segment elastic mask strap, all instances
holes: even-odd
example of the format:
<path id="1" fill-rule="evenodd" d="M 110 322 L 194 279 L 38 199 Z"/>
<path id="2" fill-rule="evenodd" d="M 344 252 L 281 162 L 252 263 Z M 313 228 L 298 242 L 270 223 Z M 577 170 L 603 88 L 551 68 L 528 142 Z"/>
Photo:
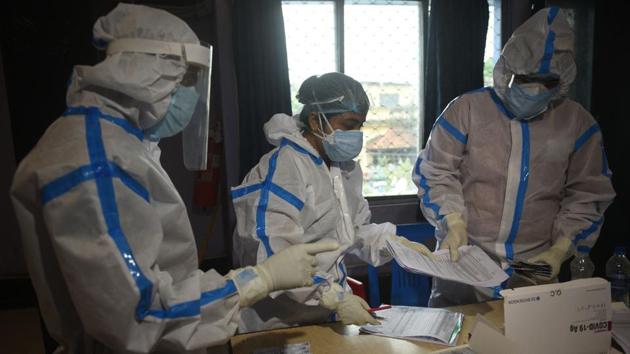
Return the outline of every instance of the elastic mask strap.
<path id="1" fill-rule="evenodd" d="M 318 112 L 318 117 L 320 128 L 321 133 L 324 134 L 319 138 L 323 139 L 327 136 L 331 135 L 334 131 L 333 127 L 332 127 L 324 113 L 320 112 Z M 331 132 L 330 134 L 326 134 L 324 130 L 324 125 L 323 127 L 322 121 L 324 121 Z"/>
<path id="2" fill-rule="evenodd" d="M 326 125 L 330 128 L 331 134 L 335 131 L 324 114 L 322 109 L 320 105 L 325 104 L 336 102 L 341 102 L 345 96 L 341 96 L 333 98 L 328 100 L 322 101 L 317 101 L 317 96 L 316 95 L 314 90 L 312 90 L 313 97 L 316 101 L 311 103 L 317 107 L 318 112 L 318 118 L 321 131 L 323 135 L 321 135 L 315 132 L 312 132 L 313 134 L 323 140 L 328 135 L 324 131 L 322 121 L 322 115 Z"/>

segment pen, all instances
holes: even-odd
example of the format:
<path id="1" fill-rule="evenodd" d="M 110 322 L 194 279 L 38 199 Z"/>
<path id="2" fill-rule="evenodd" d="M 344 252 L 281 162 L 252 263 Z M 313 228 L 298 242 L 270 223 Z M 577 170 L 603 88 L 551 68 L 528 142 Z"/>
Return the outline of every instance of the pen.
<path id="1" fill-rule="evenodd" d="M 378 311 L 385 310 L 385 309 L 389 309 L 393 306 L 389 305 L 381 305 L 380 307 L 374 308 L 370 308 L 368 311 L 371 313 Z"/>

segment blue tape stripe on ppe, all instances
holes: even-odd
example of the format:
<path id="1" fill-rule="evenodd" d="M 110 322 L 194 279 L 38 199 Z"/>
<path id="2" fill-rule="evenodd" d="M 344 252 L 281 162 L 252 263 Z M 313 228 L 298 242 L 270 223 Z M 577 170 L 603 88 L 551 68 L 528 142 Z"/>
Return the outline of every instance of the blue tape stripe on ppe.
<path id="1" fill-rule="evenodd" d="M 548 20 L 548 24 L 551 25 L 557 15 L 559 11 L 559 7 L 555 6 L 551 6 L 553 7 L 550 7 L 547 20 Z"/>
<path id="2" fill-rule="evenodd" d="M 509 279 L 507 279 L 498 286 L 494 287 L 492 298 L 496 300 L 497 299 L 502 299 L 502 296 L 500 295 L 500 291 L 506 288 L 508 284 Z M 508 267 L 505 271 L 510 278 L 513 275 L 514 271 L 512 267 L 508 265 Z"/>
<path id="3" fill-rule="evenodd" d="M 112 176 L 117 177 L 130 189 L 145 200 L 145 201 L 149 202 L 149 192 L 138 182 L 125 171 L 114 163 L 110 162 L 108 165 L 112 172 Z"/>
<path id="4" fill-rule="evenodd" d="M 111 162 L 105 163 L 99 162 L 97 163 L 82 166 L 71 172 L 54 180 L 46 185 L 42 188 L 42 204 L 45 204 L 69 191 L 78 185 L 86 181 L 97 178 L 108 178 L 117 177 L 130 189 L 146 201 L 149 202 L 149 193 L 140 183 L 136 181 L 118 166 Z"/>
<path id="5" fill-rule="evenodd" d="M 514 117 L 516 116 L 512 113 L 506 108 L 501 100 L 496 93 L 493 88 L 489 88 L 488 91 L 492 99 L 499 110 L 510 119 L 516 118 Z"/>
<path id="6" fill-rule="evenodd" d="M 304 202 L 303 202 L 297 197 L 293 195 L 293 194 L 274 183 L 271 183 L 270 187 L 270 191 L 293 206 L 297 209 L 301 211 L 304 206 Z"/>
<path id="7" fill-rule="evenodd" d="M 237 292 L 234 282 L 231 280 L 227 280 L 224 286 L 213 290 L 201 293 L 200 299 L 185 302 L 173 305 L 166 310 L 164 309 L 150 309 L 148 315 L 163 319 L 177 318 L 182 317 L 190 317 L 199 315 L 202 307 L 220 299 L 233 295 Z"/>
<path id="8" fill-rule="evenodd" d="M 144 134 L 142 130 L 134 126 L 127 120 L 123 118 L 109 115 L 103 113 L 95 107 L 86 107 L 81 106 L 77 107 L 68 107 L 62 116 L 77 115 L 86 115 L 89 109 L 95 110 L 99 112 L 99 117 L 118 126 L 122 128 L 128 133 L 133 135 L 141 141 L 144 139 Z"/>
<path id="9" fill-rule="evenodd" d="M 232 295 L 237 292 L 237 288 L 232 280 L 227 280 L 225 285 L 221 288 L 216 289 L 211 291 L 203 292 L 201 295 L 201 305 L 204 306 L 215 301 Z"/>
<path id="10" fill-rule="evenodd" d="M 553 55 L 555 38 L 555 33 L 550 29 L 546 39 L 544 52 L 538 72 L 542 74 L 546 74 L 550 72 L 549 71 L 551 60 Z"/>
<path id="11" fill-rule="evenodd" d="M 262 183 L 258 183 L 256 184 L 232 190 L 231 195 L 232 199 L 236 199 L 246 195 L 254 192 L 257 191 L 262 188 Z"/>
<path id="12" fill-rule="evenodd" d="M 452 136 L 457 140 L 463 144 L 466 145 L 467 141 L 467 135 L 461 132 L 447 121 L 443 116 L 439 116 L 437 124 L 440 125 L 446 129 L 450 134 Z"/>
<path id="13" fill-rule="evenodd" d="M 171 318 L 193 316 L 199 315 L 201 305 L 209 303 L 219 298 L 232 294 L 236 291 L 235 285 L 230 281 L 221 289 L 201 294 L 201 300 L 190 301 L 175 305 L 167 310 L 161 309 L 150 309 L 153 285 L 142 272 L 137 262 L 121 228 L 112 177 L 117 176 L 131 189 L 148 200 L 148 192 L 137 182 L 117 165 L 107 162 L 100 126 L 100 112 L 96 109 L 88 109 L 86 116 L 86 137 L 88 148 L 88 152 L 92 166 L 108 166 L 96 172 L 96 183 L 101 207 L 107 228 L 140 292 L 140 298 L 136 310 L 136 318 L 141 320 L 148 315 L 164 318 Z"/>
<path id="14" fill-rule="evenodd" d="M 500 286 L 496 286 L 495 288 L 494 286 L 492 298 L 494 300 L 501 299 L 500 291 L 504 289 Z"/>
<path id="15" fill-rule="evenodd" d="M 195 300 L 173 305 L 166 310 L 164 309 L 149 309 L 145 316 L 151 316 L 156 317 L 162 319 L 167 319 L 183 317 L 190 317 L 195 316 L 200 314 L 200 310 L 201 304 L 200 300 Z"/>
<path id="16" fill-rule="evenodd" d="M 505 243 L 506 257 L 509 261 L 512 261 L 514 256 L 513 247 L 513 243 L 518 231 L 523 209 L 524 201 L 528 183 L 529 171 L 530 142 L 528 125 L 526 121 L 521 121 L 520 123 L 522 134 L 522 146 L 521 161 L 520 178 L 513 220 L 508 238 Z"/>
<path id="17" fill-rule="evenodd" d="M 265 248 L 268 258 L 274 254 L 270 244 L 269 238 L 266 232 L 266 213 L 272 181 L 276 168 L 278 155 L 281 148 L 286 144 L 282 144 L 272 155 L 269 161 L 269 167 L 267 176 L 262 184 L 259 203 L 257 208 L 256 217 L 256 233 Z"/>
<path id="18" fill-rule="evenodd" d="M 416 171 L 416 175 L 420 176 L 420 187 L 424 190 L 424 194 L 421 199 L 422 203 L 428 208 L 434 212 L 436 219 L 441 220 L 443 216 L 439 212 L 439 205 L 435 204 L 430 201 L 430 188 L 427 183 L 426 179 L 420 170 L 420 165 L 423 159 L 418 158 L 416 162 L 415 171 Z"/>
<path id="19" fill-rule="evenodd" d="M 87 165 L 79 167 L 75 170 L 52 181 L 47 184 L 42 188 L 41 195 L 42 204 L 45 204 L 57 197 L 62 195 L 83 182 L 94 178 L 94 169 L 92 165 Z"/>
<path id="20" fill-rule="evenodd" d="M 575 245 L 580 241 L 585 239 L 595 232 L 600 226 L 603 222 L 604 221 L 604 217 L 602 216 L 601 218 L 593 222 L 588 228 L 584 229 L 574 237 L 573 244 Z"/>
<path id="21" fill-rule="evenodd" d="M 591 247 L 586 246 L 582 245 L 578 245 L 580 246 L 577 246 L 577 251 L 580 253 L 590 253 L 591 249 Z"/>
<path id="22" fill-rule="evenodd" d="M 320 276 L 313 276 L 312 278 L 314 286 L 315 285 L 316 285 L 326 282 L 326 279 Z"/>
<path id="23" fill-rule="evenodd" d="M 281 144 L 282 146 L 287 145 L 291 147 L 295 150 L 310 157 L 316 165 L 321 165 L 324 161 L 319 157 L 313 154 L 297 144 L 290 140 L 285 138 L 283 138 Z"/>
<path id="24" fill-rule="evenodd" d="M 595 122 L 592 126 L 581 135 L 579 136 L 574 145 L 573 153 L 574 152 L 575 152 L 581 148 L 594 134 L 600 131 L 599 125 Z"/>
<path id="25" fill-rule="evenodd" d="M 340 280 L 339 279 L 339 284 L 343 286 L 346 280 L 347 275 L 346 272 L 345 267 L 343 261 L 339 263 L 339 269 L 342 274 L 342 276 Z"/>
<path id="26" fill-rule="evenodd" d="M 550 65 L 554 50 L 555 32 L 550 29 L 546 39 L 544 52 L 539 69 L 539 73 L 545 74 L 549 73 Z M 550 28 L 559 10 L 559 7 L 554 6 L 549 9 L 547 20 L 548 21 L 548 25 Z"/>
<path id="27" fill-rule="evenodd" d="M 142 272 L 132 253 L 131 249 L 121 228 L 112 178 L 95 178 L 100 203 L 107 230 L 117 247 L 126 265 L 140 292 L 140 297 L 139 302 L 136 308 L 136 318 L 140 320 L 146 316 L 150 308 L 152 293 L 152 284 Z M 86 137 L 89 157 L 92 164 L 106 164 L 107 160 L 101 134 L 100 119 L 100 112 L 94 108 L 89 108 L 85 120 Z"/>

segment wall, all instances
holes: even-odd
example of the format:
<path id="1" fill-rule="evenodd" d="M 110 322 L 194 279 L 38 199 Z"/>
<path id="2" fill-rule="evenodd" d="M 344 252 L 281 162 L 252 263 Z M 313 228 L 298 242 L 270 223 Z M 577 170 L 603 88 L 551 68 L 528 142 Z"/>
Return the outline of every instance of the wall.
<path id="1" fill-rule="evenodd" d="M 4 71 L 2 64 L 2 53 L 0 49 L 0 166 L 3 166 L 0 170 L 0 213 L 2 221 L 2 247 L 0 247 L 0 278 L 20 276 L 25 274 L 26 270 L 19 238 L 17 221 L 13 211 L 9 195 L 9 189 L 16 166 L 15 161 L 13 142 L 11 131 L 11 125 L 6 92 Z"/>
<path id="2" fill-rule="evenodd" d="M 628 234 L 630 230 L 630 168 L 628 161 L 630 122 L 628 105 L 630 74 L 626 68 L 630 59 L 627 53 L 630 53 L 630 29 L 627 24 L 627 13 L 620 10 L 621 1 L 597 1 L 595 6 L 594 50 L 593 63 L 592 112 L 600 125 L 603 134 L 609 165 L 613 173 L 612 181 L 617 195 L 613 203 L 606 213 L 606 217 L 598 243 L 591 252 L 591 256 L 596 264 L 596 275 L 603 275 L 605 262 L 612 253 L 614 245 L 619 244 L 630 246 Z"/>

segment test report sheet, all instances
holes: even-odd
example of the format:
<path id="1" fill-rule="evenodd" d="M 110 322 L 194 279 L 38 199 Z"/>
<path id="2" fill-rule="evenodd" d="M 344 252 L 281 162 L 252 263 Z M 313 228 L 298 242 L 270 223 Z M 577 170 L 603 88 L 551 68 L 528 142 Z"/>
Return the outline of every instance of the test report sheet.
<path id="1" fill-rule="evenodd" d="M 404 306 L 395 306 L 386 310 L 377 311 L 381 325 L 366 325 L 360 328 L 361 332 L 372 334 L 398 338 L 432 342 L 452 346 L 456 343 L 457 337 L 461 329 L 464 314 L 441 309 Z"/>
<path id="2" fill-rule="evenodd" d="M 388 240 L 387 242 L 390 252 L 400 266 L 406 270 L 413 273 L 426 274 L 431 276 L 476 286 L 487 287 L 494 287 L 499 285 L 504 281 L 508 279 L 508 275 L 479 247 L 475 246 L 462 246 L 459 248 L 460 258 L 457 262 L 451 262 L 448 250 L 439 250 L 434 252 L 435 260 L 423 255 L 407 247 L 395 240 Z"/>

